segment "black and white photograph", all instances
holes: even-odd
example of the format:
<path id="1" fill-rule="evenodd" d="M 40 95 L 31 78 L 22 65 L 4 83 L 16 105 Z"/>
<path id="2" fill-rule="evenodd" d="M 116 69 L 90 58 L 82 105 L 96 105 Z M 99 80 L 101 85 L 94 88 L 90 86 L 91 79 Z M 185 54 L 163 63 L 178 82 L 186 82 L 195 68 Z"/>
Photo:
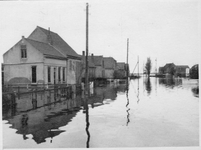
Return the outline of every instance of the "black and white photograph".
<path id="1" fill-rule="evenodd" d="M 195 0 L 65 0 L 40 0 L 22 0 L 20 1 L 0 1 L 0 25 L 1 87 L 1 145 L 1 149 L 56 149 L 61 148 L 65 149 L 78 148 L 85 149 L 89 148 L 114 149 L 173 149 L 196 150 L 200 149 L 200 111 L 199 86 L 201 51 L 201 0 Z"/>

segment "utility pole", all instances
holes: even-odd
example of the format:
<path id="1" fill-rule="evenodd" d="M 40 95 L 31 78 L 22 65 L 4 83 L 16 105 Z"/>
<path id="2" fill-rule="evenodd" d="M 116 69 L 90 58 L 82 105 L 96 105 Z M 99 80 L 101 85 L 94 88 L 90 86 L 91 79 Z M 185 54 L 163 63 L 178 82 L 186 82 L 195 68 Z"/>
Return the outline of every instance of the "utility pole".
<path id="1" fill-rule="evenodd" d="M 138 57 L 138 79 L 139 77 L 139 55 Z"/>
<path id="2" fill-rule="evenodd" d="M 85 59 L 86 63 L 84 64 L 86 64 L 85 69 L 85 94 L 89 95 L 87 94 L 89 94 L 88 91 L 89 90 L 88 85 L 89 87 L 88 80 L 88 3 L 86 3 L 86 58 Z"/>
<path id="3" fill-rule="evenodd" d="M 128 61 L 128 56 L 129 44 L 129 37 L 127 40 L 127 79 L 128 81 L 129 72 L 128 68 L 129 70 Z"/>

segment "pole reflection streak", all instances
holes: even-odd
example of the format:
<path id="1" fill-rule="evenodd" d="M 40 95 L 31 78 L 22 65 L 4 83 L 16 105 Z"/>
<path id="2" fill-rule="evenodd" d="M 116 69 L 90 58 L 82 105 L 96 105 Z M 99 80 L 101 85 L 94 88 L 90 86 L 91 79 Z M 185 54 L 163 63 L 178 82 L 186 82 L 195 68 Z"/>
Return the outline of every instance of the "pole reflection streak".
<path id="1" fill-rule="evenodd" d="M 130 122 L 130 117 L 129 119 L 130 115 L 130 112 L 129 114 L 130 108 L 128 107 L 129 105 L 129 100 L 128 95 L 129 87 L 129 83 L 127 81 L 127 88 L 126 92 L 127 102 L 126 106 L 127 110 L 126 109 L 127 115 L 127 125 L 126 123 L 127 127 L 129 122 Z"/>
<path id="2" fill-rule="evenodd" d="M 88 103 L 88 99 L 85 99 L 86 113 L 86 128 L 87 138 L 86 147 L 89 148 L 90 137 L 89 128 L 90 125 L 89 120 L 89 112 Z"/>

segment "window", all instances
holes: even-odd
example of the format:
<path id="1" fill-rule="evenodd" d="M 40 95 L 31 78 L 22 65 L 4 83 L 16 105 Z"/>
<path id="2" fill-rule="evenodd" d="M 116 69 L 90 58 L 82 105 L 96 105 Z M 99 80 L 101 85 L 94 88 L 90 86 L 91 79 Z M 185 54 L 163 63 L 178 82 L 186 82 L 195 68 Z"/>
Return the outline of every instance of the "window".
<path id="1" fill-rule="evenodd" d="M 60 83 L 61 79 L 61 67 L 58 67 L 58 80 Z"/>
<path id="2" fill-rule="evenodd" d="M 51 81 L 51 67 L 48 67 L 48 83 L 52 82 Z"/>
<path id="3" fill-rule="evenodd" d="M 27 58 L 27 52 L 26 45 L 21 45 L 21 58 Z"/>
<path id="4" fill-rule="evenodd" d="M 63 66 L 63 81 L 65 81 L 65 68 Z"/>

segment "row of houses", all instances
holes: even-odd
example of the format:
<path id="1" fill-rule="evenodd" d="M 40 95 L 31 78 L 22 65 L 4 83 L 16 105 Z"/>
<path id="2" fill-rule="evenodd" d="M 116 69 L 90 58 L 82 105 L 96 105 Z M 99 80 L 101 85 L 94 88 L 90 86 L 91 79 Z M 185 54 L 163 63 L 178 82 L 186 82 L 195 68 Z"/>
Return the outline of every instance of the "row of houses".
<path id="1" fill-rule="evenodd" d="M 127 66 L 125 62 L 118 62 L 112 57 L 97 56 L 93 54 L 92 53 L 89 57 L 88 55 L 89 74 L 89 78 L 90 80 L 99 79 L 121 79 L 126 77 L 127 73 Z M 81 76 L 83 80 L 85 77 L 85 64 L 86 62 L 85 57 L 85 53 L 83 50 L 82 54 L 81 58 L 82 58 L 81 64 L 82 64 L 82 74 Z"/>
<path id="2" fill-rule="evenodd" d="M 3 58 L 3 83 L 6 84 L 63 84 L 79 84 L 84 77 L 85 71 L 85 59 L 84 52 L 81 56 L 61 38 L 57 33 L 50 31 L 50 27 L 48 30 L 41 27 L 37 26 L 35 30 L 26 38 L 23 36 L 14 46 L 4 53 Z M 124 70 L 123 74 L 125 77 L 126 73 L 125 69 L 126 63 L 117 63 L 115 59 L 111 57 L 95 56 L 91 55 L 89 58 L 89 78 L 114 78 L 114 74 L 115 70 Z"/>
<path id="3" fill-rule="evenodd" d="M 173 63 L 167 63 L 165 66 L 161 67 L 159 67 L 159 75 L 172 75 L 176 77 L 189 77 L 190 69 L 188 65 L 176 65 Z"/>

